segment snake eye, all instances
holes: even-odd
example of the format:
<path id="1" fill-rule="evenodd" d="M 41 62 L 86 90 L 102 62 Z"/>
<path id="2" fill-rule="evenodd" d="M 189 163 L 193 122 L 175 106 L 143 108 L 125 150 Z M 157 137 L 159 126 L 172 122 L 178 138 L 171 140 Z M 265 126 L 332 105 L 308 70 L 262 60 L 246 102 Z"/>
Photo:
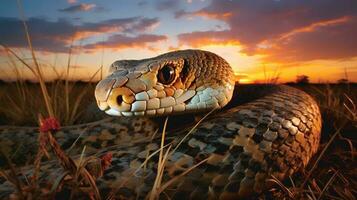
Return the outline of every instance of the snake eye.
<path id="1" fill-rule="evenodd" d="M 166 85 L 171 83 L 174 80 L 175 76 L 175 72 L 174 68 L 171 64 L 167 64 L 169 65 L 166 65 L 159 70 L 158 73 L 157 77 L 159 82 Z"/>

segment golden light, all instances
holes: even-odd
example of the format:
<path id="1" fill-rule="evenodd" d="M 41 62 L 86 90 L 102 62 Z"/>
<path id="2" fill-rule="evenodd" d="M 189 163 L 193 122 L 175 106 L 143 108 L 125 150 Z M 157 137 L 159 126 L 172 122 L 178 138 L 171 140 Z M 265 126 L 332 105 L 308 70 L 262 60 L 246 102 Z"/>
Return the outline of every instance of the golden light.
<path id="1" fill-rule="evenodd" d="M 250 84 L 254 82 L 250 79 L 242 78 L 244 79 L 241 79 L 237 80 L 238 83 L 243 84 Z"/>

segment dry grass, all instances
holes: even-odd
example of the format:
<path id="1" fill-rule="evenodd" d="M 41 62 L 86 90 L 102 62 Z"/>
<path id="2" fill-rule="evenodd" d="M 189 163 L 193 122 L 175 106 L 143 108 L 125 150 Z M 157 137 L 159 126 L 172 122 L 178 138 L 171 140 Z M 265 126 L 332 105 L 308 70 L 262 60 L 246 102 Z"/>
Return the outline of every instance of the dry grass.
<path id="1" fill-rule="evenodd" d="M 38 114 L 47 115 L 47 110 L 43 99 L 39 94 L 39 84 L 19 80 L 15 82 L 0 84 L 0 90 L 4 93 L 0 97 L 0 125 L 11 125 L 34 126 L 38 125 Z M 69 82 L 67 87 L 65 81 L 57 80 L 46 84 L 50 98 L 50 103 L 53 108 L 54 115 L 58 118 L 62 125 L 69 125 L 87 122 L 95 120 L 88 115 L 89 109 L 95 108 L 94 90 L 95 84 L 93 83 L 73 82 Z M 68 87 L 69 92 L 68 96 L 70 97 L 68 103 L 69 108 L 67 113 L 65 101 L 64 91 L 68 89 L 65 88 Z"/>
<path id="2" fill-rule="evenodd" d="M 80 82 L 82 81 L 73 82 L 69 81 L 70 62 L 69 61 L 65 75 L 57 74 L 57 79 L 51 82 L 45 82 L 41 69 L 41 65 L 36 62 L 32 65 L 16 54 L 13 50 L 2 44 L 0 44 L 7 53 L 14 72 L 16 76 L 16 81 L 9 83 L 0 83 L 0 87 L 2 92 L 0 95 L 0 100 L 2 103 L 0 105 L 0 124 L 29 125 L 35 126 L 38 122 L 38 115 L 39 113 L 45 116 L 55 116 L 64 125 L 69 125 L 92 120 L 85 116 L 87 110 L 90 103 L 95 103 L 93 95 L 95 84 L 91 82 L 101 70 L 101 67 L 91 76 L 89 82 Z M 37 79 L 38 83 L 34 83 L 24 80 L 19 69 L 21 66 L 16 65 L 15 59 L 21 63 L 25 68 L 32 72 Z M 53 71 L 56 71 L 55 67 L 53 66 Z M 41 96 L 44 98 L 39 98 Z"/>
<path id="3" fill-rule="evenodd" d="M 149 200 L 159 199 L 160 195 L 160 194 L 164 193 L 165 190 L 176 181 L 190 172 L 194 169 L 202 164 L 208 160 L 208 158 L 204 159 L 193 166 L 189 168 L 180 174 L 174 177 L 165 183 L 163 185 L 162 180 L 162 179 L 164 175 L 164 172 L 168 159 L 173 155 L 183 142 L 185 142 L 188 136 L 192 134 L 194 131 L 201 123 L 204 120 L 211 114 L 216 110 L 211 110 L 199 120 L 175 146 L 172 150 L 173 145 L 168 143 L 167 148 L 164 144 L 165 139 L 166 129 L 168 119 L 167 117 L 164 123 L 164 126 L 161 137 L 161 145 L 159 151 L 159 157 L 157 174 L 155 180 L 153 187 L 148 197 Z M 153 154 L 149 156 L 151 158 Z"/>
<path id="4" fill-rule="evenodd" d="M 41 65 L 37 62 L 34 51 L 30 45 L 33 58 L 33 65 L 31 65 L 4 44 L 0 44 L 8 55 L 9 60 L 12 65 L 16 77 L 15 82 L 9 83 L 0 83 L 1 92 L 0 97 L 0 124 L 29 125 L 35 126 L 38 122 L 38 113 L 47 116 L 55 117 L 60 121 L 62 125 L 71 125 L 77 123 L 85 122 L 93 120 L 86 116 L 86 112 L 91 103 L 95 103 L 94 96 L 94 89 L 95 85 L 92 81 L 102 69 L 101 67 L 91 76 L 88 82 L 84 82 L 78 81 L 74 82 L 69 81 L 69 73 L 71 69 L 70 61 L 71 53 L 70 49 L 69 54 L 68 63 L 65 75 L 57 74 L 57 79 L 51 82 L 46 83 L 41 69 Z M 33 83 L 24 80 L 14 59 L 18 61 L 36 77 L 38 83 Z M 29 45 L 32 43 L 28 36 Z M 53 71 L 57 72 L 53 65 Z M 43 99 L 38 97 L 42 95 Z"/>
<path id="5" fill-rule="evenodd" d="M 50 198 L 54 197 L 58 189 L 63 187 L 64 183 L 71 186 L 72 191 L 82 191 L 83 186 L 88 186 L 90 190 L 86 190 L 90 199 L 101 199 L 95 180 L 95 175 L 87 170 L 86 166 L 92 159 L 88 158 L 84 161 L 80 160 L 79 164 L 76 164 L 74 160 L 65 153 L 52 135 L 55 130 L 45 130 L 41 128 L 39 136 L 39 146 L 34 165 L 34 170 L 30 181 L 23 183 L 18 175 L 22 173 L 16 171 L 9 158 L 7 160 L 10 171 L 1 170 L 1 175 L 16 187 L 17 193 L 12 196 L 12 198 L 27 199 Z M 58 86 L 56 83 L 55 94 L 58 96 L 51 97 L 48 92 L 44 77 L 41 71 L 41 67 L 36 58 L 35 52 L 32 46 L 31 38 L 24 17 L 21 3 L 18 0 L 18 5 L 24 27 L 29 48 L 31 53 L 34 66 L 29 65 L 25 60 L 21 58 L 12 50 L 5 45 L 1 44 L 5 51 L 13 56 L 32 72 L 38 80 L 43 98 L 43 102 L 45 105 L 46 111 L 45 115 L 47 119 L 52 118 L 58 119 L 58 115 L 63 109 L 59 113 L 55 113 L 55 105 L 62 105 L 62 101 L 56 101 L 62 94 L 56 93 Z M 41 160 L 43 156 L 48 155 L 47 150 L 48 148 L 53 151 L 65 172 L 56 180 L 54 185 L 47 184 L 52 185 L 52 189 L 48 191 L 41 188 L 38 178 L 40 171 Z M 80 92 L 75 101 L 72 108 L 69 107 L 70 91 L 68 79 L 64 81 L 65 101 L 65 106 L 64 123 L 69 124 L 74 122 L 80 101 L 87 92 L 87 89 Z M 21 81 L 15 85 L 17 86 L 19 97 L 22 106 L 28 103 L 27 99 L 28 95 L 34 97 L 39 97 L 34 93 L 30 94 Z M 27 110 L 22 107 L 16 106 L 16 100 L 12 96 L 7 96 L 13 107 L 7 107 L 7 109 L 13 108 L 18 110 L 18 113 L 11 113 L 14 117 L 23 115 L 22 111 Z M 39 116 L 38 121 L 40 127 L 44 126 L 46 119 L 43 119 L 38 111 L 40 107 L 34 107 L 36 115 Z M 67 79 L 69 73 L 70 61 L 69 59 L 67 70 Z M 103 167 L 100 159 L 99 161 L 98 168 Z M 76 193 L 72 193 L 70 197 L 73 198 Z M 3 112 L 6 109 L 2 108 Z"/>

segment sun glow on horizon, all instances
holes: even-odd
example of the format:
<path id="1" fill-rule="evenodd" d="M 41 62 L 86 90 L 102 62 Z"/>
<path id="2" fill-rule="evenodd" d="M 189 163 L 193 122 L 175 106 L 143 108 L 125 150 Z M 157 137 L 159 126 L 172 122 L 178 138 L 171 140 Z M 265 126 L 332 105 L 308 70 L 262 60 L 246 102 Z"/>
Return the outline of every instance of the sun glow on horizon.
<path id="1" fill-rule="evenodd" d="M 357 58 L 342 61 L 340 60 L 333 60 L 329 61 L 323 60 L 319 60 L 291 65 L 285 65 L 277 63 L 268 63 L 263 61 L 261 56 L 249 56 L 240 52 L 242 47 L 238 45 L 218 44 L 208 44 L 197 48 L 205 50 L 211 51 L 225 58 L 232 67 L 236 76 L 236 80 L 243 84 L 256 83 L 265 83 L 273 80 L 281 83 L 295 81 L 297 75 L 306 75 L 310 77 L 311 82 L 333 82 L 343 78 L 347 78 L 351 81 L 357 82 L 357 67 L 341 68 L 341 64 L 345 66 L 356 66 Z M 149 50 L 130 48 L 119 52 L 105 49 L 99 52 L 72 54 L 71 57 L 69 78 L 72 80 L 89 80 L 102 65 L 103 67 L 101 72 L 102 76 L 106 76 L 108 67 L 114 60 L 125 59 L 141 59 L 156 56 L 164 52 L 163 50 Z M 40 57 L 40 62 L 48 80 L 58 79 L 59 77 L 63 77 L 67 65 L 69 54 L 56 54 L 36 52 L 36 56 Z M 29 70 L 21 66 L 21 62 L 15 62 L 19 65 L 15 69 L 11 62 L 17 59 L 7 57 L 2 63 L 6 63 L 10 65 L 3 68 L 5 73 L 0 74 L 0 79 L 11 80 L 16 79 L 14 70 L 20 70 L 22 79 L 34 80 L 34 77 Z M 187 49 L 193 47 L 187 46 L 183 46 L 178 49 Z M 101 76 L 97 73 L 94 80 L 99 80 Z M 26 55 L 26 51 L 22 51 L 20 55 Z M 321 66 L 329 70 L 321 71 Z M 27 60 L 31 63 L 31 58 L 29 55 Z M 52 69 L 56 66 L 56 70 Z"/>

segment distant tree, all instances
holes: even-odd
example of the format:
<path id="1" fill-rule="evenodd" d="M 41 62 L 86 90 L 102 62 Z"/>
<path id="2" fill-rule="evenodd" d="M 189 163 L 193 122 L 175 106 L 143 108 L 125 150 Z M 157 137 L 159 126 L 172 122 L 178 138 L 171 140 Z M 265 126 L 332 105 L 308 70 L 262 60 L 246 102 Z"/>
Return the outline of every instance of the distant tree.
<path id="1" fill-rule="evenodd" d="M 299 84 L 309 84 L 310 81 L 308 76 L 304 75 L 300 75 L 296 77 L 296 83 Z"/>
<path id="2" fill-rule="evenodd" d="M 285 84 L 290 85 L 295 85 L 296 83 L 292 81 L 288 81 L 290 82 L 286 82 Z"/>
<path id="3" fill-rule="evenodd" d="M 348 79 L 344 78 L 340 79 L 336 82 L 339 84 L 348 84 L 349 83 Z"/>

